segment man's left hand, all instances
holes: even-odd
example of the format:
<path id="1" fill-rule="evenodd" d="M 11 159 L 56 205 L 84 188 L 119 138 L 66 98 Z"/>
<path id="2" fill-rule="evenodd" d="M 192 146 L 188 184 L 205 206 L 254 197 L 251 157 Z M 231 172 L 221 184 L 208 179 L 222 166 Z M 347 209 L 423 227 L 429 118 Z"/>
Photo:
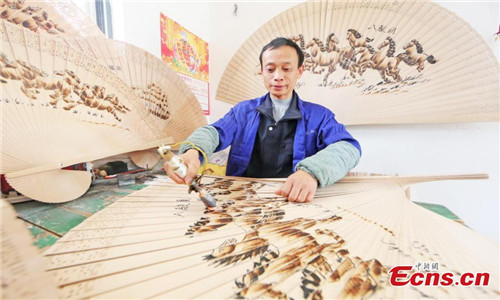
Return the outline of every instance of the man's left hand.
<path id="1" fill-rule="evenodd" d="M 280 189 L 275 192 L 278 195 L 286 197 L 289 201 L 294 202 L 310 202 L 314 197 L 318 184 L 317 180 L 313 176 L 303 170 L 299 170 L 294 173 L 288 177 L 286 181 Z"/>

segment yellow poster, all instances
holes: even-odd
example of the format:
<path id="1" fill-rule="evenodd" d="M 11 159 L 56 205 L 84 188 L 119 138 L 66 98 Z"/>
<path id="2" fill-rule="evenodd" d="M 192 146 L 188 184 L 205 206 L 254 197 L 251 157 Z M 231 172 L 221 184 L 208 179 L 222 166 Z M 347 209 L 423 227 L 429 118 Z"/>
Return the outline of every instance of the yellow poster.
<path id="1" fill-rule="evenodd" d="M 169 64 L 172 68 L 178 72 L 203 81 L 209 82 L 209 73 L 208 64 L 209 58 L 208 43 L 192 33 L 182 26 L 161 13 L 161 43 L 162 59 Z"/>
<path id="2" fill-rule="evenodd" d="M 170 67 L 175 70 L 190 88 L 197 98 L 206 116 L 210 116 L 209 85 L 209 56 L 208 43 L 203 40 L 173 20 L 162 14 L 160 15 L 161 36 L 161 51 L 162 59 L 169 64 Z"/>

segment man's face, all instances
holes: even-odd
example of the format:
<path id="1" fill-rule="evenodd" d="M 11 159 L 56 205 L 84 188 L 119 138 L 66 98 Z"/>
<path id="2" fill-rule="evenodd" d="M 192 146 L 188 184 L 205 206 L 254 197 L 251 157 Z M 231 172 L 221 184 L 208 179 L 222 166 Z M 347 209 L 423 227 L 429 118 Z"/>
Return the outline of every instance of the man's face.
<path id="1" fill-rule="evenodd" d="M 287 46 L 283 46 L 273 49 L 269 49 L 264 52 L 262 56 L 262 73 L 264 84 L 266 88 L 274 99 L 284 100 L 292 97 L 293 90 L 298 79 L 303 72 L 305 66 L 298 67 L 298 56 L 296 51 L 293 47 Z"/>

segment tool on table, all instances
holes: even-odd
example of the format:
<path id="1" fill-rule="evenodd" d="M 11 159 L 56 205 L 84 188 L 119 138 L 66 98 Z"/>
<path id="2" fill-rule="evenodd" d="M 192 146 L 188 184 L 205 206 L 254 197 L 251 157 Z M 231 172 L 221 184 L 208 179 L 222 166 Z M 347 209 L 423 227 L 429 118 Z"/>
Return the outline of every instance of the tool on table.
<path id="1" fill-rule="evenodd" d="M 172 147 L 167 145 L 163 145 L 158 148 L 158 152 L 166 161 L 172 168 L 175 174 L 182 178 L 185 178 L 187 174 L 187 167 L 181 157 L 177 156 L 171 151 Z M 203 174 L 192 181 L 192 182 L 189 186 L 188 193 L 191 193 L 193 191 L 198 192 L 200 198 L 207 208 L 215 208 L 217 205 L 215 198 L 207 191 L 199 186 Z"/>

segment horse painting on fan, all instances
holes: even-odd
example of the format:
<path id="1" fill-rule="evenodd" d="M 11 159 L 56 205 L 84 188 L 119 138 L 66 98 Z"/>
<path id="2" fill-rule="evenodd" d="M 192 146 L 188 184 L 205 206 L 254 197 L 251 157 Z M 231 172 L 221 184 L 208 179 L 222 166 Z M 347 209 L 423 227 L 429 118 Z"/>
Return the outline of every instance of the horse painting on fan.
<path id="1" fill-rule="evenodd" d="M 339 41 L 335 34 L 334 33 L 330 33 L 326 40 L 327 48 L 328 51 L 339 51 L 339 45 L 338 47 Z"/>
<path id="2" fill-rule="evenodd" d="M 407 44 L 402 48 L 406 51 L 403 53 L 399 54 L 405 63 L 410 66 L 418 65 L 417 69 L 420 73 L 424 68 L 424 64 L 427 60 L 430 64 L 434 64 L 438 61 L 435 60 L 433 55 L 428 55 L 423 53 L 423 49 L 420 43 L 415 38 Z"/>
<path id="3" fill-rule="evenodd" d="M 65 33 L 64 29 L 52 20 L 52 19 L 45 10 L 38 6 L 27 6 L 24 0 L 2 0 L 0 3 L 1 12 L 0 13 L 1 19 L 5 19 L 10 22 L 16 24 L 22 24 L 23 27 L 37 33 L 44 31 L 48 33 L 56 35 L 57 34 Z"/>
<path id="4" fill-rule="evenodd" d="M 217 230 L 229 224 L 235 224 L 247 232 L 240 241 L 234 238 L 228 239 L 203 258 L 216 267 L 225 267 L 249 260 L 253 261 L 253 266 L 235 280 L 235 298 L 250 298 L 269 297 L 286 299 L 292 297 L 282 285 L 285 281 L 300 288 L 301 297 L 317 299 L 324 298 L 323 289 L 330 284 L 340 284 L 341 297 L 369 297 L 380 286 L 387 282 L 388 272 L 377 259 L 365 260 L 358 257 L 350 257 L 349 252 L 345 247 L 346 241 L 331 229 L 342 218 L 319 206 L 310 205 L 306 206 L 298 205 L 290 207 L 289 203 L 275 198 L 256 198 L 256 190 L 262 187 L 262 183 L 250 183 L 242 185 L 239 181 L 227 180 L 218 180 L 204 186 L 222 203 L 222 209 L 207 212 L 206 216 L 202 218 L 188 229 L 186 235 L 192 236 Z M 285 219 L 287 211 L 291 213 L 295 210 L 307 209 L 315 207 L 310 216 Z"/>
<path id="5" fill-rule="evenodd" d="M 360 66 L 370 62 L 372 57 L 375 53 L 376 52 L 374 48 L 371 45 L 367 45 L 363 47 L 359 47 L 354 54 L 354 56 L 357 56 L 358 54 L 362 54 L 352 67 L 354 69 L 358 69 L 358 72 L 360 72 Z M 355 79 L 355 74 L 351 73 L 351 74 Z M 362 75 L 361 72 L 360 75 Z"/>
<path id="6" fill-rule="evenodd" d="M 149 113 L 163 120 L 168 120 L 170 116 L 169 102 L 168 97 L 164 90 L 158 85 L 153 82 L 152 83 L 148 83 L 147 88 L 132 87 L 134 91 L 140 99 L 144 100 Z"/>
<path id="7" fill-rule="evenodd" d="M 317 38 L 313 38 L 305 47 L 305 49 L 310 49 L 308 61 L 312 62 L 312 67 L 310 71 L 314 74 L 320 74 L 324 71 L 321 67 L 328 67 L 328 71 L 326 76 L 324 80 L 326 81 L 327 76 L 335 71 L 336 67 L 340 60 L 340 55 L 337 51 L 332 51 L 328 52 L 324 47 L 321 41 Z M 316 70 L 317 67 L 320 67 L 320 70 Z"/>
<path id="8" fill-rule="evenodd" d="M 415 261 L 439 262 L 439 266 L 457 276 L 461 274 L 458 270 L 449 270 L 447 259 L 417 239 L 412 239 L 410 248 L 399 243 L 401 237 L 389 226 L 351 209 L 337 206 L 334 211 L 319 204 L 306 204 L 290 203 L 281 198 L 267 195 L 270 187 L 264 182 L 246 181 L 219 178 L 203 184 L 204 188 L 210 191 L 218 201 L 219 209 L 205 211 L 205 216 L 189 227 L 185 234 L 191 238 L 197 239 L 206 234 L 230 230 L 225 226 L 235 226 L 239 228 L 239 238 L 232 235 L 222 240 L 221 244 L 204 255 L 203 259 L 209 262 L 212 267 L 221 271 L 237 270 L 228 281 L 233 283 L 231 298 L 277 298 L 284 299 L 365 298 L 381 296 L 390 288 L 389 280 L 391 267 L 384 264 L 382 259 L 376 255 L 366 258 L 356 255 L 357 250 L 353 240 L 343 237 L 349 235 L 342 226 L 358 221 L 381 231 L 381 235 L 377 238 L 394 256 Z M 421 297 L 426 297 L 428 290 L 415 286 L 411 290 Z M 440 288 L 441 295 L 448 295 L 447 291 Z M 364 239 L 372 239 L 368 234 Z M 488 292 L 480 287 L 484 293 Z"/>
<path id="9" fill-rule="evenodd" d="M 391 37 L 387 37 L 378 47 L 379 51 L 373 54 L 370 60 L 362 63 L 359 67 L 359 74 L 362 75 L 368 67 L 378 71 L 383 80 L 387 83 L 391 82 L 386 75 L 392 76 L 395 81 L 400 81 L 401 77 L 399 74 L 398 66 L 401 60 L 399 56 L 394 57 L 395 49 L 395 42 Z"/>
<path id="10" fill-rule="evenodd" d="M 370 44 L 367 44 L 371 42 L 374 40 L 372 38 L 368 38 L 362 39 L 362 36 L 357 30 L 353 29 L 348 29 L 347 40 L 349 41 L 349 45 L 353 48 L 365 47 Z"/>
<path id="11" fill-rule="evenodd" d="M 378 51 L 370 44 L 375 39 L 367 37 L 364 38 L 360 32 L 352 28 L 347 30 L 347 37 L 348 45 L 342 47 L 335 33 L 330 33 L 326 39 L 325 44 L 317 37 L 313 37 L 308 43 L 304 43 L 304 36 L 301 34 L 291 37 L 292 40 L 299 44 L 304 53 L 305 58 L 304 62 L 305 70 L 315 74 L 322 74 L 326 69 L 327 71 L 322 80 L 321 86 L 349 86 L 348 84 L 344 85 L 338 85 L 328 81 L 329 76 L 337 70 L 337 65 L 343 69 L 348 70 L 351 78 L 356 78 L 357 73 L 362 78 L 367 69 L 372 69 L 379 73 L 383 83 L 401 82 L 404 86 L 405 82 L 401 77 L 399 65 L 402 60 L 406 65 L 411 66 L 418 65 L 417 69 L 420 73 L 424 68 L 424 64 L 426 61 L 433 65 L 437 62 L 432 55 L 425 54 L 420 43 L 414 39 L 403 47 L 404 52 L 396 55 L 396 42 L 392 37 L 388 36 L 382 41 L 378 47 Z"/>
<path id="12" fill-rule="evenodd" d="M 106 93 L 105 87 L 96 85 L 91 86 L 85 83 L 71 70 L 58 71 L 54 71 L 54 79 L 49 78 L 49 75 L 43 71 L 21 60 L 12 61 L 4 53 L 0 52 L 0 80 L 2 84 L 8 84 L 13 81 L 20 81 L 22 84 L 20 89 L 25 96 L 32 101 L 38 100 L 39 96 L 42 91 L 50 91 L 48 104 L 55 108 L 60 100 L 67 104 L 61 108 L 65 110 L 70 111 L 79 105 L 82 105 L 95 110 L 94 115 L 98 112 L 106 112 L 110 114 L 120 123 L 121 119 L 117 113 L 124 114 L 131 109 L 120 103 L 116 95 Z"/>

